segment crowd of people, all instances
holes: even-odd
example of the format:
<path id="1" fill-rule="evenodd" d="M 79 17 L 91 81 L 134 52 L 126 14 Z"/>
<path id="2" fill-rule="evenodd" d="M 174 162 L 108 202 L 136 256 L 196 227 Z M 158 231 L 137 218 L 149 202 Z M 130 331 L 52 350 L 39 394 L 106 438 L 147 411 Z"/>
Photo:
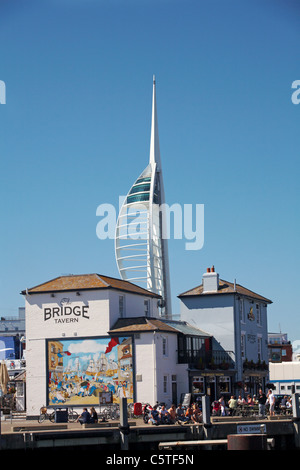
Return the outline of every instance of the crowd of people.
<path id="1" fill-rule="evenodd" d="M 256 407 L 258 410 L 258 414 L 260 417 L 264 417 L 267 411 L 271 417 L 275 415 L 275 407 L 284 413 L 292 410 L 292 397 L 284 396 L 279 403 L 271 388 L 266 394 L 260 387 L 258 394 L 252 396 L 248 393 L 245 398 L 240 395 L 237 397 L 233 394 L 226 404 L 225 401 L 224 396 L 221 396 L 219 400 L 214 401 L 212 405 L 212 414 L 214 415 L 227 416 L 225 415 L 235 416 L 239 410 L 243 409 L 244 404 L 249 409 Z"/>
<path id="2" fill-rule="evenodd" d="M 145 412 L 145 421 L 149 423 L 154 425 L 167 424 L 173 424 L 180 423 L 178 424 L 198 423 L 202 423 L 202 413 L 200 409 L 198 404 L 196 402 L 184 408 L 180 402 L 177 407 L 173 403 L 168 410 L 164 404 L 148 408 Z"/>
<path id="3" fill-rule="evenodd" d="M 239 410 L 246 406 L 248 409 L 252 407 L 258 410 L 258 416 L 264 417 L 267 411 L 271 417 L 275 415 L 275 405 L 284 413 L 292 410 L 292 399 L 288 396 L 283 396 L 280 402 L 276 401 L 276 398 L 271 389 L 265 394 L 260 388 L 258 394 L 252 396 L 248 393 L 246 397 L 231 395 L 230 399 L 226 401 L 223 395 L 217 400 L 213 401 L 212 406 L 212 416 L 233 416 L 237 415 Z M 190 405 L 184 407 L 180 402 L 177 407 L 173 403 L 169 409 L 163 404 L 157 404 L 154 406 L 146 405 L 143 410 L 143 414 L 144 422 L 155 425 L 166 424 L 175 424 L 202 423 L 202 412 L 197 402 L 195 402 Z M 87 423 L 98 423 L 98 418 L 96 410 L 92 407 L 89 412 L 87 408 L 84 408 L 82 414 L 76 420 L 82 424 Z"/>

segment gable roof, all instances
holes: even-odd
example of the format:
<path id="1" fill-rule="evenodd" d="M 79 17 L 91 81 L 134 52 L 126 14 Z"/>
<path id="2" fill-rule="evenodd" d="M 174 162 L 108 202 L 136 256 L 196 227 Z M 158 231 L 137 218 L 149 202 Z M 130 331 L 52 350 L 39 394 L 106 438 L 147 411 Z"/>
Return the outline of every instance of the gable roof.
<path id="1" fill-rule="evenodd" d="M 211 337 L 212 336 L 199 329 L 191 326 L 187 323 L 183 321 L 175 321 L 169 320 L 159 319 L 152 317 L 132 317 L 128 318 L 119 318 L 115 324 L 107 334 L 126 333 L 130 333 L 149 332 L 160 331 L 172 333 L 182 333 L 186 335 L 193 336 Z"/>
<path id="2" fill-rule="evenodd" d="M 106 289 L 110 288 L 152 297 L 159 298 L 162 296 L 149 291 L 130 282 L 103 275 L 93 273 L 95 274 L 71 275 L 61 276 L 31 288 L 22 291 L 21 295 L 44 293 L 71 291 L 100 289 Z"/>
<path id="3" fill-rule="evenodd" d="M 196 296 L 209 295 L 232 294 L 238 294 L 249 297 L 266 302 L 267 303 L 272 303 L 272 301 L 238 284 L 236 284 L 220 279 L 219 282 L 219 289 L 216 291 L 203 292 L 203 284 L 185 292 L 177 296 L 180 298 L 183 297 Z"/>

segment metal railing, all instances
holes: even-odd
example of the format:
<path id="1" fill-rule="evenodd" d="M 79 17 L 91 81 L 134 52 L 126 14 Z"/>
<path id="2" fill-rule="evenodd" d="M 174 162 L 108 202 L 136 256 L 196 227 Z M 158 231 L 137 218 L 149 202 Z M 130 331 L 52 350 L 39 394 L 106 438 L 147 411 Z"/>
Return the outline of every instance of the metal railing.
<path id="1" fill-rule="evenodd" d="M 206 351 L 197 351 L 187 349 L 183 350 L 178 350 L 178 363 L 184 363 L 193 364 L 193 366 L 199 369 L 223 369 L 221 370 L 233 369 L 235 368 L 234 353 L 233 351 L 218 350 Z"/>

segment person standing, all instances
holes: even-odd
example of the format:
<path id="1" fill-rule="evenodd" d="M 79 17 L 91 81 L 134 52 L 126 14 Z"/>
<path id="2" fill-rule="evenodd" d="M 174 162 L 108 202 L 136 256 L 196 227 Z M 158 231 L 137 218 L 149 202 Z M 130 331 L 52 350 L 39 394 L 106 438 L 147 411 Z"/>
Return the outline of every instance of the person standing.
<path id="1" fill-rule="evenodd" d="M 271 389 L 270 388 L 267 397 L 268 397 L 267 399 L 269 403 L 270 407 L 270 416 L 274 416 L 275 414 L 275 397 Z"/>
<path id="2" fill-rule="evenodd" d="M 261 417 L 265 417 L 265 407 L 267 399 L 267 398 L 265 394 L 261 388 L 259 390 L 258 396 L 258 400 L 259 416 Z"/>
<path id="3" fill-rule="evenodd" d="M 223 395 L 222 395 L 219 400 L 220 405 L 221 409 L 221 416 L 225 416 L 226 415 L 225 408 L 225 401 Z"/>
<path id="4" fill-rule="evenodd" d="M 233 394 L 228 402 L 229 412 L 231 416 L 235 416 L 237 408 L 237 404 L 238 405 L 236 397 Z"/>

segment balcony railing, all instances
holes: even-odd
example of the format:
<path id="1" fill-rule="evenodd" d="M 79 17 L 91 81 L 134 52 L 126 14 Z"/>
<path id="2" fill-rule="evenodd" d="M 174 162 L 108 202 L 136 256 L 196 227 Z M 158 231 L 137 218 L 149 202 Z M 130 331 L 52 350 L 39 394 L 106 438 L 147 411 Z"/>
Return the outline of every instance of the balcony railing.
<path id="1" fill-rule="evenodd" d="M 234 369 L 235 367 L 234 355 L 233 351 L 227 351 L 219 350 L 207 351 L 179 350 L 178 353 L 178 363 L 185 363 L 189 364 L 195 368 L 201 370 L 207 369 L 212 370 L 219 369 L 223 370 Z"/>

